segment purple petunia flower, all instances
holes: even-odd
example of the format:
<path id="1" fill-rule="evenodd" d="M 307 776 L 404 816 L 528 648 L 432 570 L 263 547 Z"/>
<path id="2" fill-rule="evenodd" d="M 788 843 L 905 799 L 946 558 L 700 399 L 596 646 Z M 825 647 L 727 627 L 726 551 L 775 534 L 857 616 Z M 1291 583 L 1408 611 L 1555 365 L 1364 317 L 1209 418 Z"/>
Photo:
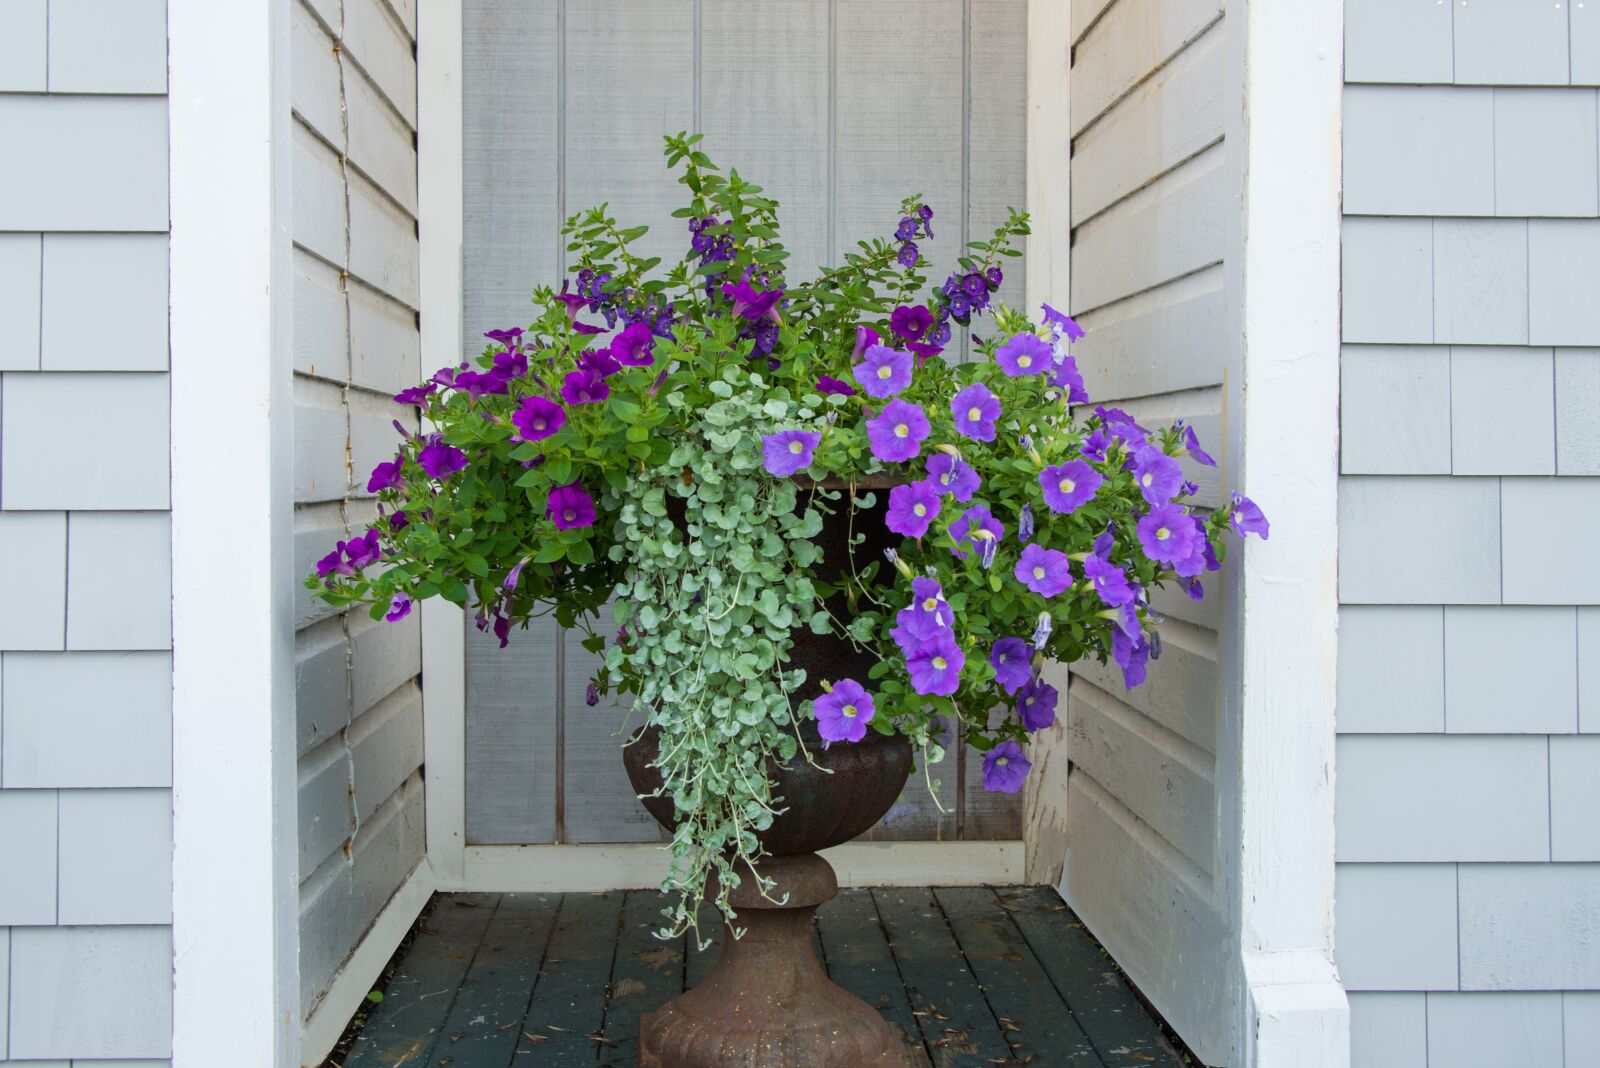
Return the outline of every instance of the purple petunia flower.
<path id="1" fill-rule="evenodd" d="M 904 346 L 915 355 L 917 368 L 922 367 L 929 359 L 942 353 L 943 349 L 942 345 L 907 340 Z"/>
<path id="2" fill-rule="evenodd" d="M 1044 322 L 1049 323 L 1058 334 L 1066 336 L 1069 341 L 1080 339 L 1085 336 L 1085 332 L 1074 319 L 1054 309 L 1049 304 L 1041 304 Z"/>
<path id="3" fill-rule="evenodd" d="M 919 694 L 947 696 L 959 689 L 960 674 L 965 662 L 964 654 L 951 635 L 941 634 L 923 643 L 907 657 L 907 668 L 913 689 Z"/>
<path id="4" fill-rule="evenodd" d="M 579 405 L 603 402 L 609 396 L 610 390 L 609 385 L 599 376 L 589 371 L 576 370 L 565 375 L 561 389 L 562 396 L 569 404 Z"/>
<path id="5" fill-rule="evenodd" d="M 1176 496 L 1183 481 L 1182 469 L 1178 462 L 1153 446 L 1146 446 L 1137 450 L 1133 458 L 1135 479 L 1146 501 L 1153 506 L 1163 505 L 1169 502 Z"/>
<path id="6" fill-rule="evenodd" d="M 1104 463 L 1111 440 L 1102 428 L 1095 428 L 1082 442 L 1079 449 L 1080 454 L 1086 459 Z"/>
<path id="7" fill-rule="evenodd" d="M 1018 524 L 1018 540 L 1025 543 L 1032 539 L 1035 529 L 1035 523 L 1031 503 L 1025 503 L 1020 510 Z"/>
<path id="8" fill-rule="evenodd" d="M 518 344 L 523 331 L 519 326 L 506 329 L 497 329 L 486 332 L 483 336 L 508 347 Z"/>
<path id="9" fill-rule="evenodd" d="M 1016 793 L 1020 790 L 1032 763 L 1026 759 L 1020 746 L 1015 741 L 1007 740 L 996 745 L 985 754 L 983 760 L 983 787 L 990 792 Z"/>
<path id="10" fill-rule="evenodd" d="M 492 628 L 493 632 L 500 642 L 500 648 L 505 648 L 509 643 L 509 635 L 512 623 L 510 617 L 497 613 Z"/>
<path id="11" fill-rule="evenodd" d="M 1028 644 L 1021 638 L 1007 637 L 995 641 L 988 660 L 996 671 L 996 681 L 1007 694 L 1013 694 L 1033 677 Z"/>
<path id="12" fill-rule="evenodd" d="M 594 707 L 599 704 L 600 696 L 599 686 L 592 681 L 587 684 L 585 692 L 585 702 L 587 706 Z"/>
<path id="13" fill-rule="evenodd" d="M 395 595 L 388 610 L 385 614 L 385 620 L 391 622 L 397 622 L 407 617 L 412 610 L 413 600 L 403 592 Z"/>
<path id="14" fill-rule="evenodd" d="M 950 527 L 951 534 L 956 543 L 952 550 L 957 557 L 965 559 L 973 547 L 980 547 L 986 543 L 996 543 L 1004 539 L 1005 531 L 1003 524 L 984 507 L 980 505 L 967 509 Z"/>
<path id="15" fill-rule="evenodd" d="M 627 326 L 613 339 L 609 347 L 611 354 L 622 364 L 630 366 L 648 366 L 654 362 L 653 347 L 656 338 L 647 324 L 636 322 Z"/>
<path id="16" fill-rule="evenodd" d="M 440 386 L 449 387 L 453 387 L 457 368 L 450 366 L 446 366 L 435 372 L 430 381 Z M 464 363 L 462 366 L 463 370 L 466 366 Z"/>
<path id="17" fill-rule="evenodd" d="M 350 565 L 356 570 L 360 570 L 378 561 L 382 556 L 378 530 L 370 527 L 362 536 L 338 543 L 338 547 L 343 552 Z"/>
<path id="18" fill-rule="evenodd" d="M 1269 530 L 1269 523 L 1260 508 L 1248 498 L 1235 493 L 1232 498 L 1233 505 L 1229 518 L 1230 524 L 1235 533 L 1242 538 L 1248 534 L 1257 534 L 1264 540 L 1268 540 Z"/>
<path id="19" fill-rule="evenodd" d="M 1132 638 L 1119 629 L 1112 632 L 1112 655 L 1113 659 L 1123 670 L 1126 689 L 1135 688 L 1145 681 L 1147 664 L 1149 659 L 1150 647 L 1142 638 Z"/>
<path id="20" fill-rule="evenodd" d="M 831 376 L 823 375 L 818 378 L 817 387 L 818 392 L 827 395 L 835 395 L 846 396 L 855 395 L 858 391 L 848 383 Z"/>
<path id="21" fill-rule="evenodd" d="M 918 260 L 919 253 L 917 245 L 913 242 L 907 241 L 900 247 L 897 257 L 897 262 L 902 266 L 908 268 L 914 267 Z"/>
<path id="22" fill-rule="evenodd" d="M 888 402 L 877 417 L 866 422 L 871 454 L 882 462 L 901 462 L 912 459 L 919 453 L 921 443 L 929 433 L 929 421 L 921 407 L 897 398 Z"/>
<path id="23" fill-rule="evenodd" d="M 813 712 L 816 719 L 820 736 L 827 742 L 859 742 L 865 737 L 867 726 L 875 712 L 874 699 L 860 684 L 847 677 L 834 683 L 830 692 L 819 697 L 813 703 Z"/>
<path id="24" fill-rule="evenodd" d="M 528 355 L 518 349 L 509 349 L 493 355 L 494 373 L 506 380 L 523 377 L 528 371 Z"/>
<path id="25" fill-rule="evenodd" d="M 925 305 L 901 305 L 892 312 L 890 323 L 892 332 L 899 337 L 910 340 L 921 340 L 933 323 L 933 315 Z"/>
<path id="26" fill-rule="evenodd" d="M 1051 373 L 1049 381 L 1054 386 L 1068 391 L 1068 402 L 1074 404 L 1086 403 L 1089 399 L 1084 380 L 1074 357 L 1069 354 L 1062 354 Z"/>
<path id="27" fill-rule="evenodd" d="M 1204 451 L 1192 426 L 1184 426 L 1184 445 L 1189 454 L 1195 461 L 1207 466 L 1217 467 L 1217 461 Z"/>
<path id="28" fill-rule="evenodd" d="M 1065 463 L 1044 468 L 1039 476 L 1045 503 L 1054 511 L 1060 513 L 1071 513 L 1093 498 L 1103 482 L 1103 476 L 1085 461 L 1074 459 Z"/>
<path id="29" fill-rule="evenodd" d="M 336 573 L 347 576 L 354 575 L 354 570 L 344 558 L 341 548 L 336 548 L 317 562 L 316 569 L 318 577 L 325 579 L 331 574 Z"/>
<path id="30" fill-rule="evenodd" d="M 1046 597 L 1053 597 L 1067 588 L 1072 583 L 1068 557 L 1058 550 L 1048 549 L 1035 543 L 1029 543 L 1023 550 L 1014 571 L 1014 577 L 1031 591 Z"/>
<path id="31" fill-rule="evenodd" d="M 1051 726 L 1055 721 L 1055 715 L 1059 697 L 1058 691 L 1043 680 L 1031 677 L 1018 693 L 1015 707 L 1025 729 L 1031 733 Z"/>
<path id="32" fill-rule="evenodd" d="M 398 510 L 389 517 L 389 526 L 392 531 L 397 531 L 403 529 L 409 525 L 409 520 L 404 510 Z"/>
<path id="33" fill-rule="evenodd" d="M 787 477 L 809 466 L 812 462 L 814 451 L 820 441 L 821 433 L 798 430 L 787 430 L 763 436 L 763 449 L 764 465 L 769 473 L 777 477 Z"/>
<path id="34" fill-rule="evenodd" d="M 959 458 L 941 451 L 930 454 L 925 464 L 928 477 L 927 481 L 938 494 L 951 494 L 955 501 L 962 503 L 968 502 L 980 487 L 981 479 L 974 469 Z"/>
<path id="35" fill-rule="evenodd" d="M 405 389 L 395 395 L 393 399 L 396 403 L 420 406 L 425 406 L 428 398 L 437 388 L 437 383 L 430 382 Z"/>
<path id="36" fill-rule="evenodd" d="M 466 370 L 461 372 L 455 377 L 454 387 L 475 398 L 507 392 L 509 379 L 497 371 L 481 372 Z"/>
<path id="37" fill-rule="evenodd" d="M 1178 505 L 1164 504 L 1154 508 L 1138 521 L 1136 531 L 1142 547 L 1149 558 L 1158 562 L 1171 563 L 1189 558 L 1196 551 L 1196 539 L 1200 537 L 1198 526 L 1193 518 Z"/>
<path id="38" fill-rule="evenodd" d="M 953 619 L 953 613 L 945 600 L 939 583 L 934 578 L 920 577 L 913 580 L 913 599 L 911 604 L 896 615 L 896 622 L 910 641 L 902 644 L 902 649 L 908 655 L 918 644 L 949 632 Z"/>
<path id="39" fill-rule="evenodd" d="M 429 477 L 435 479 L 443 479 L 465 468 L 469 462 L 464 451 L 436 440 L 421 449 L 418 454 L 417 461 Z"/>
<path id="40" fill-rule="evenodd" d="M 855 377 L 861 384 L 863 391 L 869 396 L 880 399 L 894 396 L 911 384 L 913 358 L 910 353 L 900 351 L 881 345 L 874 345 L 867 349 L 862 362 L 851 369 Z"/>
<path id="41" fill-rule="evenodd" d="M 737 283 L 723 283 L 722 290 L 723 296 L 734 303 L 734 314 L 753 321 L 765 318 L 777 319 L 776 305 L 783 295 L 783 288 L 777 288 L 767 292 L 753 287 L 748 281 Z"/>
<path id="42" fill-rule="evenodd" d="M 592 497 L 580 482 L 575 482 L 553 489 L 549 494 L 546 511 L 557 529 L 564 530 L 589 527 L 595 523 L 596 509 Z"/>
<path id="43" fill-rule="evenodd" d="M 931 522 L 939 513 L 941 506 L 939 495 L 926 481 L 895 486 L 890 490 L 888 507 L 885 522 L 889 530 L 907 537 L 920 538 L 925 535 Z"/>
<path id="44" fill-rule="evenodd" d="M 1114 607 L 1125 605 L 1133 601 L 1134 593 L 1128 583 L 1125 571 L 1098 555 L 1090 555 L 1084 562 L 1084 574 L 1104 604 Z"/>
<path id="45" fill-rule="evenodd" d="M 1052 354 L 1049 345 L 1036 335 L 1029 333 L 1022 333 L 1014 336 L 1001 345 L 995 352 L 995 361 L 1007 376 L 1016 377 L 1042 374 L 1052 370 Z"/>
<path id="46" fill-rule="evenodd" d="M 404 461 L 403 457 L 397 457 L 393 460 L 379 463 L 371 473 L 366 491 L 373 493 L 400 487 L 404 482 L 402 471 Z"/>
<path id="47" fill-rule="evenodd" d="M 531 396 L 524 399 L 518 410 L 511 415 L 511 420 L 523 441 L 538 441 L 552 436 L 564 426 L 567 416 L 565 409 L 547 398 L 539 396 Z"/>
<path id="48" fill-rule="evenodd" d="M 967 297 L 974 299 L 986 297 L 989 287 L 983 275 L 975 271 L 964 275 L 960 281 L 960 287 Z"/>
<path id="49" fill-rule="evenodd" d="M 856 331 L 856 338 L 851 360 L 859 361 L 867 349 L 880 343 L 880 335 L 871 327 L 860 325 Z"/>
<path id="50" fill-rule="evenodd" d="M 615 374 L 621 370 L 621 364 L 607 348 L 586 350 L 578 358 L 576 365 L 578 370 L 584 371 L 603 379 Z"/>
<path id="51" fill-rule="evenodd" d="M 917 236 L 918 224 L 916 219 L 909 216 L 901 217 L 895 233 L 895 239 L 902 241 L 909 241 Z"/>
<path id="52" fill-rule="evenodd" d="M 951 407 L 957 431 L 967 437 L 984 442 L 993 442 L 996 436 L 996 421 L 1001 415 L 1001 403 L 983 383 L 975 382 L 960 391 L 952 398 Z"/>

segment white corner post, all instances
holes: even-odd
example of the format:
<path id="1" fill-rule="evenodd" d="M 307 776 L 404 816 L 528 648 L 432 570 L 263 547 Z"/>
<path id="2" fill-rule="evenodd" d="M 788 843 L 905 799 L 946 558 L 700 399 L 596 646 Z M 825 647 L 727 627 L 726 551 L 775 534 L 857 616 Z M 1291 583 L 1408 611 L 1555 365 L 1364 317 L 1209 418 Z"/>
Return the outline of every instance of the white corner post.
<path id="1" fill-rule="evenodd" d="M 1272 522 L 1271 539 L 1241 548 L 1234 627 L 1239 642 L 1223 671 L 1224 712 L 1237 722 L 1239 870 L 1235 893 L 1240 959 L 1240 1054 L 1234 1062 L 1246 1068 L 1343 1068 L 1349 1064 L 1348 1005 L 1333 959 L 1335 688 L 1337 612 L 1337 501 L 1342 55 L 1342 0 L 1243 0 L 1229 5 L 1230 95 L 1227 133 L 1231 186 L 1239 196 L 1228 243 L 1238 356 L 1229 390 L 1237 483 L 1230 488 L 1260 501 Z"/>
<path id="2" fill-rule="evenodd" d="M 173 805 L 174 1068 L 299 1068 L 299 1042 L 293 623 L 297 581 L 292 554 L 289 180 L 288 0 L 168 0 L 170 91 L 173 695 Z"/>
<path id="3" fill-rule="evenodd" d="M 420 326 L 422 359 L 449 365 L 459 359 L 462 333 L 463 165 L 462 10 L 459 0 L 421 0 L 418 12 L 418 156 L 421 307 Z M 439 890 L 463 889 L 465 876 L 465 663 L 464 612 L 448 602 L 436 597 L 420 605 L 422 631 L 426 837 L 427 860 Z"/>

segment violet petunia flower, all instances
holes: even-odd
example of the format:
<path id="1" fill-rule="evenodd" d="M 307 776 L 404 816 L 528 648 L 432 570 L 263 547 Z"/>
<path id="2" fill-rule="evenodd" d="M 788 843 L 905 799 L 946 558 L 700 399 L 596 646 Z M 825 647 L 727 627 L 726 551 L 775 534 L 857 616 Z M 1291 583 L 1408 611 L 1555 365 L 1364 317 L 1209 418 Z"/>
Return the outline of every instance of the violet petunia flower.
<path id="1" fill-rule="evenodd" d="M 1001 742 L 988 751 L 983 757 L 983 787 L 990 792 L 1015 793 L 1020 790 L 1032 763 L 1026 759 L 1021 748 L 1015 741 L 1007 740 Z"/>
<path id="2" fill-rule="evenodd" d="M 395 403 L 419 406 L 426 406 L 428 397 L 439 387 L 437 382 L 428 382 L 416 386 L 407 388 L 394 395 L 393 399 Z"/>
<path id="3" fill-rule="evenodd" d="M 1064 335 L 1069 341 L 1078 340 L 1085 336 L 1085 332 L 1074 319 L 1054 309 L 1049 304 L 1041 304 L 1044 322 L 1050 324 L 1058 335 Z"/>
<path id="4" fill-rule="evenodd" d="M 473 398 L 506 393 L 508 389 L 509 379 L 497 371 L 482 372 L 467 370 L 461 372 L 455 377 L 454 387 L 466 393 Z"/>
<path id="5" fill-rule="evenodd" d="M 1012 337 L 995 350 L 995 361 L 1008 377 L 1020 377 L 1046 373 L 1052 370 L 1052 355 L 1049 345 L 1036 335 L 1029 333 L 1021 333 Z"/>
<path id="6" fill-rule="evenodd" d="M 531 442 L 545 439 L 557 433 L 564 425 L 567 419 L 567 413 L 561 406 L 542 396 L 531 396 L 524 399 L 518 410 L 511 415 L 511 421 L 518 431 L 521 440 Z"/>
<path id="7" fill-rule="evenodd" d="M 587 706 L 594 707 L 598 705 L 600 700 L 600 693 L 598 685 L 592 681 L 587 684 L 585 692 L 585 702 Z"/>
<path id="8" fill-rule="evenodd" d="M 871 454 L 882 462 L 904 462 L 918 455 L 922 441 L 927 437 L 930 427 L 926 414 L 920 406 L 895 398 L 886 404 L 879 415 L 866 423 Z"/>
<path id="9" fill-rule="evenodd" d="M 1049 727 L 1055 722 L 1059 694 L 1057 690 L 1042 679 L 1030 677 L 1018 692 L 1015 707 L 1025 730 L 1033 732 Z"/>
<path id="10" fill-rule="evenodd" d="M 409 520 L 405 511 L 401 510 L 396 510 L 389 518 L 389 526 L 392 531 L 396 531 L 406 528 L 409 524 Z"/>
<path id="11" fill-rule="evenodd" d="M 376 493 L 383 490 L 399 488 L 404 482 L 402 472 L 404 457 L 397 457 L 393 460 L 379 463 L 372 471 L 367 484 L 367 492 Z"/>
<path id="12" fill-rule="evenodd" d="M 603 379 L 619 372 L 622 365 L 607 348 L 585 350 L 578 358 L 576 364 L 578 370 L 590 373 Z"/>
<path id="13" fill-rule="evenodd" d="M 1197 462 L 1207 466 L 1217 467 L 1217 461 L 1204 451 L 1192 426 L 1184 426 L 1184 445 L 1190 456 Z"/>
<path id="14" fill-rule="evenodd" d="M 950 533 L 956 544 L 951 551 L 959 558 L 965 559 L 969 555 L 971 548 L 980 547 L 986 542 L 997 543 L 1005 537 L 1005 527 L 985 506 L 977 505 L 966 510 L 950 527 Z"/>
<path id="15" fill-rule="evenodd" d="M 1053 597 L 1065 590 L 1072 583 L 1067 555 L 1057 550 L 1049 549 L 1035 543 L 1029 543 L 1023 550 L 1014 571 L 1014 577 L 1031 591 L 1046 597 Z"/>
<path id="16" fill-rule="evenodd" d="M 1080 445 L 1079 452 L 1085 459 L 1104 463 L 1111 440 L 1103 428 L 1095 428 L 1084 440 Z"/>
<path id="17" fill-rule="evenodd" d="M 493 354 L 493 372 L 508 381 L 514 378 L 520 378 L 526 374 L 529 366 L 527 354 L 518 349 L 510 349 Z"/>
<path id="18" fill-rule="evenodd" d="M 1007 694 L 1014 694 L 1033 677 L 1028 644 L 1021 638 L 1007 637 L 996 641 L 992 647 L 989 660 L 996 672 L 996 681 Z"/>
<path id="19" fill-rule="evenodd" d="M 849 396 L 854 395 L 858 392 L 856 388 L 841 380 L 827 375 L 820 375 L 817 384 L 817 389 L 819 393 L 826 395 L 832 395 Z"/>
<path id="20" fill-rule="evenodd" d="M 1232 507 L 1229 517 L 1230 524 L 1235 533 L 1242 538 L 1248 534 L 1257 534 L 1264 540 L 1268 540 L 1269 530 L 1269 523 L 1260 508 L 1248 498 L 1235 493 L 1232 498 Z"/>
<path id="21" fill-rule="evenodd" d="M 1182 468 L 1177 461 L 1153 446 L 1146 446 L 1137 450 L 1133 458 L 1135 479 L 1146 501 L 1153 506 L 1166 505 L 1176 496 L 1183 482 Z"/>
<path id="22" fill-rule="evenodd" d="M 964 654 L 951 635 L 941 634 L 923 643 L 908 656 L 906 664 L 913 690 L 919 694 L 945 696 L 955 693 L 960 683 L 960 673 L 966 663 Z"/>
<path id="23" fill-rule="evenodd" d="M 429 477 L 435 479 L 443 479 L 464 469 L 468 462 L 466 454 L 460 449 L 436 440 L 421 448 L 416 460 Z"/>
<path id="24" fill-rule="evenodd" d="M 1134 594 L 1128 583 L 1125 571 L 1099 555 L 1090 555 L 1084 562 L 1084 574 L 1103 603 L 1112 607 L 1119 607 L 1133 602 Z"/>
<path id="25" fill-rule="evenodd" d="M 1088 402 L 1089 398 L 1083 377 L 1074 357 L 1069 354 L 1062 354 L 1050 374 L 1049 382 L 1055 387 L 1067 390 L 1069 404 L 1080 404 Z"/>
<path id="26" fill-rule="evenodd" d="M 920 640 L 926 640 L 950 629 L 953 619 L 953 614 L 944 598 L 940 582 L 930 577 L 919 577 L 912 580 L 913 600 L 908 609 L 913 614 L 908 621 L 912 634 Z"/>
<path id="27" fill-rule="evenodd" d="M 341 548 L 336 548 L 317 562 L 316 569 L 319 578 L 325 579 L 330 575 L 335 573 L 346 576 L 354 575 L 354 570 L 345 559 Z"/>
<path id="28" fill-rule="evenodd" d="M 939 494 L 949 494 L 959 503 L 969 502 L 981 485 L 981 478 L 971 466 L 955 456 L 941 451 L 930 454 L 924 465 L 928 476 L 925 481 Z"/>
<path id="29" fill-rule="evenodd" d="M 1055 512 L 1069 514 L 1093 498 L 1103 482 L 1103 476 L 1083 460 L 1073 459 L 1065 463 L 1044 468 L 1039 476 L 1045 503 Z"/>
<path id="30" fill-rule="evenodd" d="M 1031 645 L 1035 652 L 1042 652 L 1052 632 L 1053 627 L 1051 614 L 1047 611 L 1039 613 L 1034 631 L 1030 639 Z"/>
<path id="31" fill-rule="evenodd" d="M 928 360 L 943 353 L 943 346 L 939 344 L 930 344 L 922 342 L 909 340 L 904 343 L 906 348 L 913 353 L 916 359 L 916 366 L 920 368 L 925 365 Z"/>
<path id="32" fill-rule="evenodd" d="M 600 403 L 609 397 L 610 387 L 601 377 L 589 371 L 575 370 L 564 377 L 561 393 L 563 398 L 570 404 L 577 405 Z"/>
<path id="33" fill-rule="evenodd" d="M 596 518 L 596 509 L 592 497 L 580 482 L 575 481 L 566 485 L 553 489 L 548 496 L 546 512 L 558 530 L 585 528 L 593 525 Z"/>
<path id="34" fill-rule="evenodd" d="M 656 337 L 645 323 L 632 323 L 622 330 L 613 340 L 609 347 L 611 353 L 619 363 L 630 366 L 650 366 L 654 361 L 653 347 Z"/>
<path id="35" fill-rule="evenodd" d="M 1189 558 L 1196 551 L 1196 539 L 1201 536 L 1197 523 L 1182 507 L 1172 504 L 1163 504 L 1154 508 L 1138 521 L 1136 531 L 1140 542 L 1148 558 L 1161 563 L 1172 563 Z"/>
<path id="36" fill-rule="evenodd" d="M 497 329 L 486 332 L 483 336 L 508 347 L 513 347 L 520 343 L 520 338 L 524 331 L 519 327 L 504 329 Z"/>
<path id="37" fill-rule="evenodd" d="M 369 528 L 362 536 L 338 543 L 350 565 L 356 570 L 360 570 L 379 561 L 382 555 L 379 534 L 376 528 Z"/>
<path id="38" fill-rule="evenodd" d="M 509 617 L 497 613 L 492 626 L 493 632 L 500 642 L 500 648 L 506 648 L 509 643 L 509 635 L 512 623 Z"/>
<path id="39" fill-rule="evenodd" d="M 403 593 L 398 593 L 393 598 L 384 618 L 389 622 L 397 622 L 407 617 L 412 610 L 413 602 L 409 596 Z"/>
<path id="40" fill-rule="evenodd" d="M 952 398 L 951 407 L 957 431 L 965 436 L 977 441 L 992 442 L 996 437 L 996 420 L 1001 416 L 1001 406 L 998 399 L 982 382 L 975 382 L 960 391 Z"/>
<path id="41" fill-rule="evenodd" d="M 1112 659 L 1123 669 L 1125 688 L 1132 689 L 1145 682 L 1147 665 L 1151 648 L 1145 640 L 1131 638 L 1119 629 L 1112 632 Z"/>
<path id="42" fill-rule="evenodd" d="M 738 283 L 723 283 L 722 288 L 723 295 L 734 304 L 734 314 L 752 321 L 770 318 L 775 322 L 779 319 L 775 306 L 783 294 L 782 287 L 765 292 L 752 286 L 748 282 L 742 281 Z"/>
<path id="43" fill-rule="evenodd" d="M 763 455 L 765 470 L 777 477 L 787 477 L 811 465 L 814 452 L 820 441 L 821 433 L 798 430 L 787 430 L 763 436 Z"/>
<path id="44" fill-rule="evenodd" d="M 892 311 L 890 323 L 892 332 L 899 337 L 909 340 L 921 340 L 933 323 L 933 315 L 925 305 L 901 305 Z"/>
<path id="45" fill-rule="evenodd" d="M 813 713 L 816 719 L 820 736 L 827 742 L 859 742 L 865 737 L 867 726 L 876 712 L 872 696 L 856 680 L 845 678 L 833 683 L 831 691 L 815 699 L 813 703 Z"/>
<path id="46" fill-rule="evenodd" d="M 852 360 L 859 361 L 867 349 L 880 343 L 880 336 L 875 329 L 863 325 L 857 327 L 855 344 L 852 355 Z"/>
<path id="47" fill-rule="evenodd" d="M 913 358 L 910 353 L 896 350 L 882 345 L 875 345 L 868 348 L 861 363 L 854 366 L 852 372 L 866 394 L 874 398 L 883 399 L 896 395 L 911 384 Z"/>
<path id="48" fill-rule="evenodd" d="M 931 522 L 938 514 L 941 508 L 940 494 L 925 481 L 894 486 L 890 491 L 885 522 L 889 530 L 907 537 L 920 538 L 925 535 Z"/>

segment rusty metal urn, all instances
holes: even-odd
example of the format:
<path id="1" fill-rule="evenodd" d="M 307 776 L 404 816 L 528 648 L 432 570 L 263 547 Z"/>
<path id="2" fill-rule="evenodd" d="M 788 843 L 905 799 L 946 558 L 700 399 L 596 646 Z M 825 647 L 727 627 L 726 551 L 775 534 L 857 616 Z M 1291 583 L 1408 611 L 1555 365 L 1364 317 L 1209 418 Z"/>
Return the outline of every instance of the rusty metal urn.
<path id="1" fill-rule="evenodd" d="M 768 855 L 759 862 L 760 874 L 775 881 L 768 900 L 748 875 L 731 894 L 743 938 L 726 937 L 716 965 L 699 985 L 645 1016 L 640 1021 L 639 1068 L 911 1068 L 905 1037 L 873 1008 L 831 981 L 814 955 L 810 929 L 815 910 L 839 892 L 834 870 L 816 851 L 849 841 L 879 821 L 897 799 L 911 771 L 912 749 L 906 738 L 869 731 L 862 742 L 823 746 L 812 721 L 802 725 L 802 739 L 820 771 L 800 754 L 786 762 L 769 761 L 768 774 L 784 810 L 759 837 Z M 800 629 L 793 634 L 792 662 L 807 669 L 807 684 L 796 696 L 797 702 L 819 694 L 821 680 L 853 677 L 865 683 L 872 659 L 846 641 Z M 648 727 L 623 749 L 626 768 L 636 794 L 651 795 L 663 782 L 654 762 L 660 737 Z M 843 511 L 827 518 L 818 540 L 824 556 L 814 573 L 831 582 L 850 558 L 848 525 Z M 855 554 L 877 553 L 893 540 L 881 523 L 886 494 L 879 491 L 875 508 L 856 513 L 855 530 L 883 531 L 855 548 Z M 674 822 L 670 797 L 645 797 L 646 809 L 669 830 Z"/>

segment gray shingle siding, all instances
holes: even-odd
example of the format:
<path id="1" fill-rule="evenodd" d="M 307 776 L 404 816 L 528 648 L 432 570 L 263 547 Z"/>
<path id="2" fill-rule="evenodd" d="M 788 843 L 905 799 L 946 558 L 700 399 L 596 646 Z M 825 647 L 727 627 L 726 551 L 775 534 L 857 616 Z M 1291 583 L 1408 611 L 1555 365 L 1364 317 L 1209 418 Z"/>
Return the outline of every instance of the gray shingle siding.
<path id="1" fill-rule="evenodd" d="M 0 5 L 0 269 L 0 561 L 0 813 L 0 1063 L 164 1067 L 171 1050 L 171 641 L 167 235 L 168 172 L 165 5 L 163 0 L 20 0 Z"/>
<path id="2" fill-rule="evenodd" d="M 1600 304 L 1594 290 L 1600 260 L 1600 5 L 1523 0 L 1346 0 L 1344 326 L 1341 407 L 1339 750 L 1337 943 L 1341 973 L 1351 993 L 1353 1066 L 1591 1065 L 1600 1024 L 1600 844 L 1593 829 L 1600 756 L 1600 592 L 1582 535 L 1600 521 Z"/>

